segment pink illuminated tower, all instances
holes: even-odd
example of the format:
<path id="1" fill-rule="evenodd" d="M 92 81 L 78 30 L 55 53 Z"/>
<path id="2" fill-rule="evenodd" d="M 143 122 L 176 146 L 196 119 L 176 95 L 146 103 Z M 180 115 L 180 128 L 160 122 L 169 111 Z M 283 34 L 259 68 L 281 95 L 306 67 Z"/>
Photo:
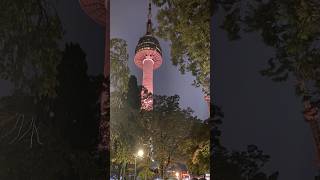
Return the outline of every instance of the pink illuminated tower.
<path id="1" fill-rule="evenodd" d="M 149 10 L 148 17 L 146 34 L 142 37 L 140 38 L 135 50 L 135 54 L 134 61 L 137 66 L 141 69 L 143 70 L 143 77 L 142 84 L 145 89 L 141 91 L 141 109 L 148 110 L 148 111 L 153 109 L 153 100 L 152 95 L 153 93 L 153 71 L 161 66 L 163 60 L 162 59 L 162 51 L 159 42 L 152 34 L 151 10 L 151 3 L 149 3 Z"/>

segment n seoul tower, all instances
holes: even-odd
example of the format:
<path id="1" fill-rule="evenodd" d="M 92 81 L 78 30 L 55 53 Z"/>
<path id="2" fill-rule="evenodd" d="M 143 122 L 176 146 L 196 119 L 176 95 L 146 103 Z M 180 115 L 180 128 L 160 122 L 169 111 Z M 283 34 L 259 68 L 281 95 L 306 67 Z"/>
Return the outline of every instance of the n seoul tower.
<path id="1" fill-rule="evenodd" d="M 135 54 L 134 61 L 137 67 L 138 66 L 143 72 L 143 77 L 142 84 L 145 89 L 141 91 L 141 109 L 143 109 L 149 111 L 153 109 L 153 100 L 152 96 L 153 92 L 153 71 L 161 66 L 163 60 L 162 57 L 162 51 L 159 42 L 152 34 L 151 10 L 151 4 L 149 1 L 149 9 L 148 18 L 146 26 L 146 34 L 142 37 L 140 38 L 135 50 Z M 149 97 L 148 94 L 152 94 Z"/>

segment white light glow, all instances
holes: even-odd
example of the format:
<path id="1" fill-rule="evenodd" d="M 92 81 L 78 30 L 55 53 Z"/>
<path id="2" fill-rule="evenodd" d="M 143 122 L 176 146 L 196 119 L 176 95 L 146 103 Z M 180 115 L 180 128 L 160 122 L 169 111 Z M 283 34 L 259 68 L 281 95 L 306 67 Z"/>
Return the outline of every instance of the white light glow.
<path id="1" fill-rule="evenodd" d="M 143 157 L 144 153 L 143 150 L 139 150 L 137 154 L 138 157 Z"/>

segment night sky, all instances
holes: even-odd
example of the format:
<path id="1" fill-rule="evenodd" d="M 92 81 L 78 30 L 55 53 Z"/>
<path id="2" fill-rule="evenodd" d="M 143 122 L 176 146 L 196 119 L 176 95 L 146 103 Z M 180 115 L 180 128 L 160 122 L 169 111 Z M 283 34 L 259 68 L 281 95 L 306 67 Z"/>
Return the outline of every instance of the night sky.
<path id="1" fill-rule="evenodd" d="M 271 158 L 266 169 L 271 172 L 277 170 L 280 172 L 279 180 L 309 180 L 313 179 L 316 172 L 314 165 L 316 159 L 310 126 L 304 121 L 301 102 L 295 94 L 293 86 L 294 81 L 292 79 L 285 83 L 277 83 L 266 77 L 260 76 L 259 71 L 267 66 L 267 60 L 273 55 L 274 50 L 264 45 L 258 34 L 244 34 L 241 40 L 234 42 L 228 41 L 226 33 L 218 27 L 222 21 L 223 13 L 221 12 L 212 18 L 214 48 L 213 51 L 213 65 L 211 73 L 213 80 L 214 101 L 221 106 L 225 116 L 222 128 L 222 140 L 224 144 L 232 149 L 245 150 L 247 144 L 255 144 L 267 154 L 271 155 Z"/>

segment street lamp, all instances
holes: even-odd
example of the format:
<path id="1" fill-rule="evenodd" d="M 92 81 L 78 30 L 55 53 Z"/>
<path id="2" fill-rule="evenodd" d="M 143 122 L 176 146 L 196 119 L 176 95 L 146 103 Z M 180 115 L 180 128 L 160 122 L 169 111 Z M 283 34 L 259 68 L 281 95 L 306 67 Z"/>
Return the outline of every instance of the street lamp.
<path id="1" fill-rule="evenodd" d="M 136 160 L 139 156 L 139 158 L 142 158 L 144 154 L 143 150 L 140 149 L 134 157 L 135 157 L 135 169 L 134 180 L 136 180 L 137 171 L 136 173 L 137 170 L 136 167 L 137 162 L 136 164 Z"/>

